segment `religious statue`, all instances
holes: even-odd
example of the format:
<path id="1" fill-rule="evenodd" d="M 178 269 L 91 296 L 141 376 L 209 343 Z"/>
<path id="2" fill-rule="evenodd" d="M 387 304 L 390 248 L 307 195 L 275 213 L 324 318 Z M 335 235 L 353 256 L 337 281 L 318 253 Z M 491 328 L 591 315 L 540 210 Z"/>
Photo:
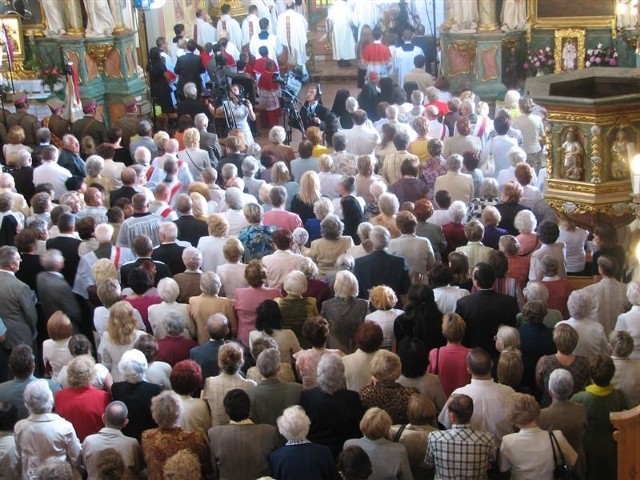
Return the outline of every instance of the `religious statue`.
<path id="1" fill-rule="evenodd" d="M 568 38 L 566 41 L 562 51 L 563 70 L 572 70 L 576 69 L 576 62 L 577 52 L 576 47 L 572 39 Z"/>
<path id="2" fill-rule="evenodd" d="M 110 9 L 108 0 L 84 0 L 84 3 L 87 14 L 86 36 L 100 37 L 112 34 L 115 24 L 113 16 Z"/>
<path id="3" fill-rule="evenodd" d="M 460 32 L 474 32 L 476 31 L 479 18 L 478 5 L 476 0 L 449 0 L 449 19 L 453 23 L 450 30 Z"/>
<path id="4" fill-rule="evenodd" d="M 626 134 L 624 130 L 621 127 L 616 134 L 616 138 L 611 147 L 611 175 L 613 180 L 620 180 L 627 179 L 629 175 L 629 164 L 630 152 L 634 152 L 634 145 L 632 142 L 628 142 Z"/>
<path id="5" fill-rule="evenodd" d="M 59 36 L 66 33 L 66 22 L 65 15 L 64 0 L 40 0 L 47 24 L 47 28 L 44 32 L 46 36 Z"/>
<path id="6" fill-rule="evenodd" d="M 584 172 L 583 162 L 584 156 L 584 148 L 577 138 L 576 132 L 574 128 L 570 128 L 567 133 L 565 139 L 560 148 L 563 161 L 563 171 L 565 178 L 573 180 L 582 180 Z"/>
<path id="7" fill-rule="evenodd" d="M 501 17 L 502 25 L 501 30 L 505 32 L 516 30 L 525 30 L 527 27 L 527 9 L 526 0 L 504 0 L 502 7 Z"/>

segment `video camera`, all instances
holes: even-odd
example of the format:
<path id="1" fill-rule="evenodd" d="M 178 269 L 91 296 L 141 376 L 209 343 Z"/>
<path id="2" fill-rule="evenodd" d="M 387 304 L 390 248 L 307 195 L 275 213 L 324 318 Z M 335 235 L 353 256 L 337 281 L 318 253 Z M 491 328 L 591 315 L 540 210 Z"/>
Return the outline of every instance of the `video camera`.
<path id="1" fill-rule="evenodd" d="M 293 100 L 297 98 L 302 86 L 302 77 L 298 73 L 289 71 L 283 78 L 278 71 L 273 73 L 273 80 L 281 86 L 283 95 L 282 94 L 283 103 L 285 108 L 290 107 L 295 103 Z"/>

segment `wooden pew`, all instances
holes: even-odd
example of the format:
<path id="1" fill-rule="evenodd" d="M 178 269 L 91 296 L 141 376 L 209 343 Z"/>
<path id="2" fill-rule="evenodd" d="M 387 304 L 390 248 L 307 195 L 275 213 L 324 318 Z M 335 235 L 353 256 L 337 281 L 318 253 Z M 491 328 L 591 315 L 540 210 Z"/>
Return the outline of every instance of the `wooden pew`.
<path id="1" fill-rule="evenodd" d="M 617 442 L 618 462 L 618 480 L 640 480 L 640 405 L 633 409 L 620 412 L 614 412 L 610 413 L 610 420 L 617 430 L 613 434 L 613 438 Z"/>

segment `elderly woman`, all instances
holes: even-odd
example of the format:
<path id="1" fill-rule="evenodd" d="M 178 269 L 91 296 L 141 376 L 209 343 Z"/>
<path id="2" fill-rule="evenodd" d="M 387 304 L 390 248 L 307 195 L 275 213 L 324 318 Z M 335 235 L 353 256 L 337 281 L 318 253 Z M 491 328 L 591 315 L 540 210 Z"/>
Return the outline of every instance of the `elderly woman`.
<path id="1" fill-rule="evenodd" d="M 370 224 L 383 226 L 389 230 L 392 238 L 398 238 L 402 234 L 396 225 L 396 219 L 399 209 L 399 200 L 394 194 L 385 192 L 380 195 L 377 203 L 380 213 L 379 215 L 370 218 Z"/>
<path id="2" fill-rule="evenodd" d="M 157 289 L 159 297 L 163 300 L 160 304 L 153 305 L 148 308 L 148 319 L 154 336 L 159 340 L 166 336 L 166 332 L 164 328 L 164 318 L 171 313 L 175 313 L 185 320 L 185 324 L 189 327 L 181 334 L 186 338 L 191 338 L 195 336 L 196 332 L 196 326 L 189 314 L 187 305 L 176 301 L 180 292 L 180 290 L 177 282 L 171 278 L 164 278 L 159 281 Z"/>
<path id="3" fill-rule="evenodd" d="M 258 306 L 256 310 L 256 330 L 251 331 L 249 335 L 249 341 L 251 345 L 260 338 L 271 338 L 276 341 L 283 363 L 292 363 L 293 354 L 301 350 L 300 344 L 293 330 L 282 327 L 282 317 L 278 304 L 272 300 L 264 300 Z"/>
<path id="4" fill-rule="evenodd" d="M 496 250 L 490 250 L 486 261 L 494 270 L 496 275 L 496 279 L 493 286 L 493 290 L 498 293 L 511 296 L 515 298 L 520 309 L 525 302 L 522 291 L 516 279 L 507 276 L 509 265 L 508 257 L 503 252 Z M 475 286 L 472 291 L 473 292 L 477 291 L 476 290 Z"/>
<path id="5" fill-rule="evenodd" d="M 206 222 L 208 218 L 208 211 L 209 207 L 207 198 L 202 193 L 195 191 L 189 193 L 190 200 L 191 198 L 193 215 L 196 219 L 201 220 Z"/>
<path id="6" fill-rule="evenodd" d="M 523 291 L 526 301 L 539 301 L 543 303 L 543 305 L 547 306 L 549 296 L 549 292 L 546 286 L 540 282 L 529 282 Z M 543 320 L 544 325 L 550 328 L 554 328 L 556 324 L 562 320 L 562 314 L 557 310 L 551 309 L 547 307 L 547 314 Z M 518 314 L 516 318 L 519 326 L 523 323 L 522 315 Z"/>
<path id="7" fill-rule="evenodd" d="M 461 345 L 466 331 L 466 325 L 463 319 L 458 314 L 452 313 L 448 313 L 443 316 L 442 323 L 442 332 L 448 343 L 443 347 L 435 348 L 430 351 L 427 372 L 438 376 L 442 384 L 445 395 L 450 396 L 455 389 L 463 386 L 469 383 L 471 379 L 470 374 L 467 369 L 466 358 L 471 350 Z"/>
<path id="8" fill-rule="evenodd" d="M 260 168 L 260 165 L 257 159 L 252 156 L 246 156 L 242 162 L 241 168 L 242 172 L 242 176 L 247 192 L 257 198 L 259 197 L 259 192 L 261 187 L 266 184 L 265 180 L 255 178 Z"/>
<path id="9" fill-rule="evenodd" d="M 433 252 L 435 262 L 442 261 L 441 253 L 446 250 L 447 244 L 441 226 L 428 222 L 428 219 L 433 215 L 434 211 L 431 201 L 425 199 L 421 199 L 415 202 L 414 212 L 417 222 L 415 230 L 415 234 L 421 237 L 427 238 L 430 242 Z"/>
<path id="10" fill-rule="evenodd" d="M 358 227 L 356 232 L 359 240 L 358 244 L 353 247 L 349 248 L 345 254 L 354 259 L 364 256 L 372 251 L 372 247 L 371 243 L 369 239 L 369 235 L 373 226 L 370 222 L 361 222 Z"/>
<path id="11" fill-rule="evenodd" d="M 436 178 L 444 175 L 447 173 L 446 162 L 442 154 L 443 148 L 443 142 L 439 139 L 430 139 L 427 146 L 428 154 L 428 158 L 425 162 L 421 162 L 420 172 L 418 177 L 426 183 L 428 189 L 427 198 L 433 202 L 435 190 L 434 189 Z"/>
<path id="12" fill-rule="evenodd" d="M 88 355 L 82 355 L 72 359 L 67 368 L 67 378 L 69 386 L 59 391 L 55 394 L 56 411 L 59 415 L 72 423 L 78 437 L 81 442 L 89 435 L 98 433 L 104 426 L 103 415 L 111 397 L 107 391 L 93 387 L 91 383 L 95 373 L 95 361 Z"/>
<path id="13" fill-rule="evenodd" d="M 308 480 L 332 480 L 338 477 L 332 452 L 328 447 L 310 442 L 307 438 L 311 422 L 302 407 L 295 405 L 285 409 L 282 414 L 277 420 L 278 431 L 287 441 L 286 445 L 276 450 L 269 455 L 269 460 L 272 475 L 276 478 L 285 480 L 304 478 Z"/>
<path id="14" fill-rule="evenodd" d="M 315 261 L 318 266 L 320 274 L 324 277 L 329 273 L 334 271 L 336 259 L 354 245 L 351 237 L 342 235 L 344 225 L 340 219 L 334 214 L 328 214 L 322 221 L 320 225 L 322 238 L 312 241 L 310 256 Z"/>
<path id="15" fill-rule="evenodd" d="M 359 424 L 365 411 L 357 392 L 346 389 L 345 368 L 340 357 L 332 353 L 328 353 L 322 357 L 317 367 L 317 387 L 303 391 L 299 402 L 311 420 L 310 430 L 308 436 L 309 440 L 329 447 L 335 458 L 340 453 L 346 440 L 360 437 Z"/>
<path id="16" fill-rule="evenodd" d="M 537 204 L 543 199 L 542 193 L 538 187 L 532 185 L 536 179 L 534 170 L 531 166 L 523 162 L 516 165 L 514 174 L 516 181 L 523 187 L 523 194 L 521 200 L 521 204 L 528 208 L 535 209 Z"/>
<path id="17" fill-rule="evenodd" d="M 442 410 L 446 401 L 446 397 L 441 383 L 437 376 L 427 372 L 428 360 L 428 350 L 422 340 L 415 338 L 408 338 L 399 344 L 398 355 L 400 357 L 402 368 L 402 374 L 396 382 L 406 387 L 414 387 L 418 389 L 422 395 L 426 395 L 433 404 L 438 412 Z"/>
<path id="18" fill-rule="evenodd" d="M 111 179 L 103 177 L 101 174 L 105 164 L 104 159 L 98 155 L 92 155 L 87 158 L 85 165 L 87 176 L 84 181 L 86 185 L 96 184 L 102 186 L 107 193 L 114 189 Z M 105 202 L 110 198 L 106 195 Z"/>
<path id="19" fill-rule="evenodd" d="M 73 326 L 69 317 L 61 311 L 57 311 L 47 320 L 47 331 L 49 338 L 42 343 L 42 359 L 46 371 L 50 371 L 52 380 L 58 381 L 58 375 L 62 367 L 69 363 L 73 356 L 69 351 L 68 344 L 73 332 Z"/>
<path id="20" fill-rule="evenodd" d="M 371 462 L 366 452 L 360 446 L 351 446 L 343 450 L 337 458 L 337 465 L 338 471 L 342 479 L 347 480 L 365 480 L 370 478 L 373 472 Z"/>
<path id="21" fill-rule="evenodd" d="M 119 301 L 112 306 L 109 311 L 109 318 L 106 331 L 102 335 L 98 353 L 101 363 L 111 371 L 114 381 L 120 381 L 123 379 L 118 369 L 118 364 L 123 354 L 132 348 L 136 340 L 146 332 L 137 329 L 137 323 L 133 313 L 135 309 L 128 303 L 123 301 Z"/>
<path id="22" fill-rule="evenodd" d="M 570 294 L 567 303 L 568 310 L 571 317 L 567 320 L 560 322 L 556 327 L 561 324 L 569 325 L 576 330 L 579 338 L 574 353 L 590 360 L 599 354 L 610 354 L 610 349 L 603 325 L 592 318 L 593 304 L 593 300 L 589 293 L 585 290 L 576 290 Z"/>
<path id="23" fill-rule="evenodd" d="M 364 320 L 372 321 L 380 326 L 383 332 L 384 338 L 382 348 L 391 349 L 394 341 L 394 326 L 397 318 L 404 313 L 402 310 L 394 308 L 398 301 L 397 297 L 393 289 L 384 285 L 378 285 L 369 291 L 369 300 L 370 304 L 376 310 L 366 316 Z"/>
<path id="24" fill-rule="evenodd" d="M 506 415 L 510 424 L 515 425 L 519 428 L 519 432 L 503 436 L 500 451 L 500 470 L 504 472 L 510 471 L 510 479 L 521 480 L 534 480 L 538 479 L 551 480 L 555 479 L 556 458 L 563 457 L 567 466 L 571 466 L 575 464 L 578 455 L 565 438 L 561 430 L 550 432 L 541 429 L 538 425 L 537 421 L 540 414 L 540 408 L 533 396 L 515 392 L 508 401 Z"/>
<path id="25" fill-rule="evenodd" d="M 92 358 L 92 346 L 87 337 L 81 334 L 77 334 L 70 338 L 68 344 L 68 348 L 72 358 L 76 358 L 80 356 L 88 356 Z M 96 388 L 105 390 L 106 392 L 110 392 L 113 381 L 111 374 L 107 368 L 100 363 L 94 364 L 93 376 L 91 380 L 91 385 Z M 57 380 L 63 388 L 70 386 L 67 373 L 68 369 L 68 365 L 64 365 L 59 373 Z"/>
<path id="26" fill-rule="evenodd" d="M 448 209 L 449 222 L 442 225 L 442 230 L 447 243 L 447 253 L 454 251 L 459 247 L 466 245 L 468 240 L 463 222 L 467 215 L 467 207 L 462 201 L 453 201 Z M 469 262 L 471 267 L 474 266 Z"/>
<path id="27" fill-rule="evenodd" d="M 245 274 L 246 264 L 241 262 L 245 250 L 240 240 L 236 238 L 230 237 L 225 243 L 223 247 L 223 253 L 227 263 L 218 266 L 217 273 L 222 282 L 222 294 L 230 299 L 234 296 L 236 289 L 247 287 L 248 285 L 245 279 Z"/>
<path id="28" fill-rule="evenodd" d="M 634 348 L 628 357 L 633 360 L 640 360 L 640 283 L 636 282 L 630 282 L 626 291 L 628 301 L 632 306 L 630 310 L 626 313 L 619 315 L 616 323 L 615 330 L 618 331 L 623 330 L 628 332 L 632 337 L 634 344 Z"/>
<path id="29" fill-rule="evenodd" d="M 517 239 L 520 245 L 519 255 L 525 257 L 530 258 L 532 253 L 536 250 L 541 247 L 542 243 L 536 232 L 537 224 L 537 220 L 534 214 L 529 210 L 522 210 L 516 214 L 514 221 L 514 225 L 519 233 L 515 238 Z"/>
<path id="30" fill-rule="evenodd" d="M 209 236 L 201 237 L 196 248 L 201 252 L 203 257 L 202 270 L 205 272 L 215 272 L 218 266 L 223 264 L 225 261 L 223 254 L 223 247 L 229 236 L 229 224 L 227 220 L 224 216 L 217 214 L 213 214 L 207 220 Z"/>
<path id="31" fill-rule="evenodd" d="M 304 273 L 297 271 L 291 271 L 285 278 L 283 285 L 283 289 L 287 295 L 284 297 L 279 297 L 275 299 L 279 306 L 282 314 L 283 326 L 292 330 L 305 348 L 309 348 L 310 344 L 303 339 L 302 330 L 302 326 L 306 319 L 319 316 L 316 299 L 312 297 L 302 297 L 307 288 L 307 279 Z"/>
<path id="32" fill-rule="evenodd" d="M 209 407 L 206 401 L 195 396 L 200 390 L 203 382 L 201 366 L 193 360 L 183 360 L 175 364 L 171 372 L 170 378 L 171 386 L 174 392 L 178 394 L 183 408 L 183 414 L 180 422 L 180 426 L 183 430 L 200 432 L 206 437 L 207 432 L 211 425 L 211 416 Z"/>
<path id="33" fill-rule="evenodd" d="M 562 368 L 570 372 L 573 378 L 574 386 L 573 394 L 585 388 L 589 378 L 589 361 L 584 357 L 575 355 L 574 352 L 579 340 L 578 332 L 571 326 L 560 322 L 555 328 L 553 332 L 553 341 L 557 349 L 557 353 L 552 355 L 547 355 L 540 358 L 536 366 L 536 384 L 538 393 L 541 395 L 540 406 L 545 407 L 551 403 L 551 399 L 548 392 L 548 382 L 549 376 L 556 368 Z"/>
<path id="34" fill-rule="evenodd" d="M 452 277 L 450 284 L 452 286 L 456 286 L 466 290 L 471 291 L 473 287 L 469 265 L 469 260 L 467 256 L 464 252 L 452 251 L 448 256 L 448 264 Z"/>
<path id="35" fill-rule="evenodd" d="M 411 278 L 414 283 L 421 283 L 426 277 L 428 272 L 435 263 L 435 259 L 433 249 L 429 240 L 421 236 L 416 236 L 417 220 L 413 213 L 406 211 L 401 211 L 396 217 L 396 225 L 401 234 L 400 237 L 392 239 L 389 244 L 389 252 L 404 258 L 408 265 Z"/>
<path id="36" fill-rule="evenodd" d="M 287 382 L 296 383 L 296 378 L 291 363 L 282 363 L 278 349 L 278 345 L 274 339 L 270 337 L 262 337 L 253 342 L 251 346 L 251 355 L 256 365 L 248 369 L 245 378 L 252 380 L 258 383 L 275 375 L 276 378 L 282 382 Z M 262 357 L 261 363 L 263 367 L 258 366 L 258 359 L 265 350 L 270 350 L 269 354 Z M 277 363 L 275 360 L 277 355 Z"/>
<path id="37" fill-rule="evenodd" d="M 501 236 L 498 244 L 499 251 L 505 254 L 508 264 L 508 268 L 505 276 L 516 280 L 520 289 L 524 289 L 528 281 L 529 266 L 530 262 L 529 257 L 519 255 L 520 245 L 516 237 L 509 235 Z"/>
<path id="38" fill-rule="evenodd" d="M 407 423 L 407 418 L 406 414 L 408 398 L 415 393 L 420 393 L 418 389 L 413 387 L 406 387 L 397 382 L 401 374 L 401 362 L 399 356 L 386 350 L 379 350 L 375 355 L 371 362 L 371 374 L 375 380 L 363 388 L 361 392 L 361 398 L 364 406 L 368 408 L 373 407 L 378 407 L 383 409 L 391 415 L 394 424 L 402 424 Z"/>
<path id="39" fill-rule="evenodd" d="M 364 320 L 368 310 L 368 300 L 357 298 L 359 289 L 356 277 L 349 271 L 337 271 L 334 287 L 335 297 L 322 303 L 321 316 L 328 320 L 330 334 L 328 343 L 332 348 L 336 348 L 348 355 L 356 351 L 355 338 L 355 333 Z"/>
<path id="40" fill-rule="evenodd" d="M 201 277 L 203 273 L 201 269 L 203 262 L 203 255 L 196 247 L 187 247 L 182 252 L 182 260 L 185 266 L 185 271 L 174 275 L 173 278 L 179 286 L 180 293 L 178 296 L 177 301 L 184 304 L 188 303 L 190 298 L 198 296 L 202 293 L 200 286 Z"/>
<path id="41" fill-rule="evenodd" d="M 242 242 L 244 249 L 244 255 L 243 259 L 245 263 L 254 259 L 259 260 L 265 256 L 273 253 L 273 233 L 277 227 L 262 224 L 264 211 L 260 205 L 254 203 L 250 203 L 244 206 L 244 215 L 250 225 L 239 232 L 238 239 Z"/>
<path id="42" fill-rule="evenodd" d="M 163 361 L 157 360 L 158 354 L 158 343 L 153 335 L 147 334 L 137 339 L 133 347 L 144 354 L 147 361 L 147 368 L 145 378 L 148 382 L 162 386 L 164 390 L 171 388 L 169 377 L 171 372 L 171 365 Z"/>
<path id="43" fill-rule="evenodd" d="M 300 189 L 300 185 L 293 181 L 287 164 L 283 161 L 278 161 L 273 166 L 271 170 L 271 181 L 274 186 L 280 186 L 284 187 L 287 193 L 285 208 L 290 212 L 293 199 L 298 193 Z"/>
<path id="44" fill-rule="evenodd" d="M 378 205 L 378 201 L 381 195 L 387 192 L 388 187 L 384 179 L 372 182 L 369 188 L 369 192 L 373 199 L 371 202 L 367 202 L 364 207 L 365 217 L 370 220 L 372 218 L 380 214 L 380 210 Z"/>
<path id="45" fill-rule="evenodd" d="M 502 191 L 500 197 L 501 203 L 497 204 L 496 207 L 502 217 L 498 227 L 505 229 L 510 235 L 517 235 L 517 231 L 514 224 L 515 216 L 521 211 L 526 209 L 526 207 L 519 203 L 522 196 L 523 190 L 520 184 L 515 181 L 507 181 L 501 188 Z"/>
<path id="46" fill-rule="evenodd" d="M 516 165 L 526 162 L 527 156 L 523 149 L 517 146 L 512 146 L 507 152 L 507 158 L 509 165 L 505 168 L 497 172 L 496 171 L 498 184 L 501 187 L 508 181 L 516 180 L 515 173 Z"/>
<path id="47" fill-rule="evenodd" d="M 162 393 L 153 399 L 151 405 L 151 413 L 158 427 L 145 431 L 142 436 L 141 446 L 145 462 L 147 466 L 147 479 L 152 480 L 164 480 L 163 469 L 166 461 L 181 450 L 188 449 L 195 453 L 199 458 L 203 475 L 212 471 L 209 450 L 206 437 L 201 432 L 183 430 L 180 426 L 184 409 L 179 396 L 170 390 Z"/>
<path id="48" fill-rule="evenodd" d="M 529 274 L 529 280 L 541 280 L 543 277 L 541 262 L 545 256 L 550 256 L 556 259 L 558 264 L 558 268 L 557 275 L 561 278 L 566 278 L 565 261 L 565 247 L 564 243 L 558 242 L 560 232 L 557 223 L 545 219 L 538 227 L 537 232 L 542 245 L 531 254 Z"/>
<path id="49" fill-rule="evenodd" d="M 93 324 L 98 338 L 96 342 L 98 345 L 100 339 L 106 330 L 111 307 L 116 303 L 122 299 L 120 282 L 114 278 L 106 278 L 100 281 L 97 291 L 97 296 L 102 306 L 98 306 L 94 311 L 93 320 Z M 138 311 L 134 310 L 134 316 L 136 320 L 138 329 L 145 330 L 146 327 Z M 93 266 L 109 264 L 117 277 L 117 272 L 111 263 L 106 259 L 101 259 Z"/>
<path id="50" fill-rule="evenodd" d="M 319 170 L 318 175 L 320 183 L 320 188 L 321 194 L 331 199 L 334 199 L 338 197 L 337 187 L 342 175 L 338 173 L 334 173 L 334 165 L 333 158 L 328 154 L 321 154 L 318 159 L 318 166 Z"/>
<path id="51" fill-rule="evenodd" d="M 359 446 L 367 453 L 371 461 L 373 473 L 371 478 L 395 478 L 400 479 L 413 478 L 407 453 L 407 449 L 404 445 L 385 439 L 394 423 L 391 416 L 383 409 L 374 407 L 367 410 L 360 423 L 360 429 L 363 435 L 362 439 L 352 439 L 345 442 L 345 448 Z"/>
<path id="52" fill-rule="evenodd" d="M 473 219 L 464 226 L 464 233 L 467 240 L 465 245 L 457 247 L 456 251 L 461 252 L 466 254 L 469 260 L 470 274 L 479 262 L 488 262 L 489 254 L 494 250 L 481 242 L 484 234 L 484 226 L 480 221 Z"/>
<path id="53" fill-rule="evenodd" d="M 431 156 L 429 152 L 428 122 L 426 118 L 421 115 L 417 115 L 411 122 L 411 126 L 417 135 L 417 138 L 409 144 L 407 151 L 417 156 L 421 165 L 425 165 L 430 160 Z"/>
<path id="54" fill-rule="evenodd" d="M 190 354 L 191 349 L 199 345 L 194 341 L 186 327 L 186 323 L 183 317 L 179 313 L 171 312 L 164 316 L 162 323 L 162 329 L 165 336 L 161 339 L 157 340 L 157 352 L 156 359 L 167 363 L 172 366 L 178 362 L 188 358 Z M 195 333 L 195 322 L 194 325 L 194 335 Z"/>
<path id="55" fill-rule="evenodd" d="M 119 376 L 125 380 L 114 383 L 112 387 L 112 399 L 121 401 L 127 406 L 129 414 L 129 421 L 122 430 L 125 435 L 140 440 L 143 431 L 154 428 L 156 424 L 150 413 L 151 400 L 162 391 L 162 386 L 146 381 L 145 377 L 148 364 L 145 356 L 140 350 L 132 349 L 124 353 L 118 365 Z"/>
<path id="56" fill-rule="evenodd" d="M 544 138 L 545 135 L 543 121 L 539 115 L 533 113 L 535 106 L 533 99 L 529 97 L 520 97 L 518 100 L 519 113 L 513 122 L 513 126 L 519 130 L 522 134 L 524 142 L 523 146 L 527 156 L 528 163 L 537 171 L 542 167 L 546 157 L 544 155 L 540 139 Z"/>
<path id="57" fill-rule="evenodd" d="M 594 252 L 591 264 L 592 273 L 599 281 L 598 262 L 598 258 L 605 255 L 613 257 L 617 260 L 619 268 L 615 278 L 620 281 L 622 280 L 622 274 L 626 271 L 626 267 L 628 263 L 626 253 L 622 245 L 620 245 L 616 228 L 609 223 L 602 222 L 595 225 L 593 232 L 593 237 L 592 241 L 594 249 Z"/>
<path id="58" fill-rule="evenodd" d="M 147 270 L 142 267 L 138 267 L 133 269 L 129 275 L 128 282 L 129 288 L 134 292 L 130 295 L 127 295 L 123 300 L 131 305 L 135 310 L 139 312 L 145 326 L 147 333 L 152 331 L 148 318 L 148 309 L 151 305 L 160 304 L 162 300 L 153 290 L 153 280 L 151 275 Z"/>
<path id="59" fill-rule="evenodd" d="M 632 337 L 627 331 L 619 331 L 613 330 L 609 337 L 612 350 L 612 357 L 615 367 L 615 374 L 611 382 L 614 387 L 623 393 L 629 409 L 633 408 L 640 404 L 640 385 L 637 381 L 640 376 L 640 361 L 629 358 L 634 348 L 634 342 Z"/>
<path id="60" fill-rule="evenodd" d="M 49 459 L 54 459 L 70 463 L 74 467 L 78 467 L 80 463 L 81 446 L 72 424 L 57 414 L 52 413 L 54 402 L 54 397 L 46 380 L 40 379 L 29 382 L 24 391 L 24 401 L 29 413 L 28 417 L 16 423 L 14 429 L 15 441 L 22 472 L 22 478 L 37 478 L 37 469 Z"/>
<path id="61" fill-rule="evenodd" d="M 329 335 L 329 325 L 326 319 L 318 316 L 307 319 L 303 325 L 302 331 L 304 339 L 312 346 L 309 349 L 296 352 L 293 356 L 296 362 L 296 368 L 299 376 L 302 380 L 303 388 L 307 390 L 317 387 L 317 375 L 318 365 L 322 357 L 326 354 L 333 353 L 344 357 L 344 353 L 336 349 L 327 349 L 326 346 Z"/>
<path id="62" fill-rule="evenodd" d="M 590 361 L 589 370 L 592 384 L 587 386 L 585 391 L 581 391 L 571 396 L 571 401 L 585 406 L 587 415 L 587 426 L 583 443 L 587 461 L 587 479 L 592 480 L 608 478 L 617 478 L 617 445 L 613 438 L 613 426 L 610 420 L 610 413 L 625 410 L 627 406 L 623 393 L 613 388 L 611 381 L 615 373 L 615 366 L 613 360 L 608 355 L 598 354 Z"/>
<path id="63" fill-rule="evenodd" d="M 200 282 L 201 295 L 189 298 L 189 313 L 196 325 L 197 335 L 197 340 L 201 345 L 209 341 L 209 335 L 207 331 L 207 322 L 210 316 L 216 313 L 222 313 L 228 319 L 231 336 L 235 336 L 237 331 L 237 323 L 233 307 L 233 303 L 230 299 L 218 296 L 222 283 L 218 275 L 212 272 L 206 272 L 201 275 Z"/>
<path id="64" fill-rule="evenodd" d="M 547 309 L 543 302 L 534 300 L 526 303 L 522 308 L 521 314 L 524 323 L 519 327 L 518 332 L 520 339 L 520 349 L 522 353 L 522 359 L 524 367 L 523 379 L 522 384 L 527 387 L 535 389 L 535 368 L 538 361 L 542 356 L 554 354 L 555 349 L 553 338 L 553 331 L 543 324 L 544 319 L 547 314 Z"/>
<path id="65" fill-rule="evenodd" d="M 235 186 L 228 186 L 225 192 L 225 201 L 228 209 L 219 215 L 223 216 L 227 220 L 229 227 L 229 235 L 237 237 L 244 228 L 249 226 L 249 223 L 246 218 L 243 209 L 245 201 L 242 191 L 242 189 Z M 240 179 L 236 179 L 239 185 L 243 180 Z"/>
<path id="66" fill-rule="evenodd" d="M 255 381 L 243 379 L 240 370 L 244 363 L 243 349 L 238 343 L 230 342 L 221 346 L 218 351 L 218 364 L 220 368 L 220 374 L 214 377 L 210 377 L 205 380 L 204 388 L 202 394 L 202 398 L 208 402 L 211 412 L 212 422 L 212 426 L 220 425 L 224 425 L 229 422 L 229 418 L 223 408 L 223 399 L 227 392 L 234 389 L 238 389 L 247 390 L 256 385 Z"/>
<path id="67" fill-rule="evenodd" d="M 498 184 L 495 178 L 484 178 L 478 193 L 476 192 L 477 197 L 471 200 L 468 211 L 467 220 L 474 218 L 480 219 L 483 210 L 488 206 L 495 206 L 500 202 L 499 197 L 499 191 Z"/>
<path id="68" fill-rule="evenodd" d="M 434 431 L 438 431 L 433 426 L 437 416 L 437 411 L 433 401 L 425 395 L 421 394 L 414 394 L 409 399 L 407 410 L 408 424 L 400 425 L 393 425 L 389 431 L 387 437 L 393 441 L 404 445 L 407 451 L 409 462 L 414 479 L 429 478 L 433 475 L 433 471 L 424 465 L 424 460 L 429 434 Z"/>
<path id="69" fill-rule="evenodd" d="M 566 270 L 568 274 L 580 275 L 585 273 L 586 259 L 586 243 L 590 233 L 586 230 L 577 226 L 575 222 L 567 217 L 561 216 L 558 220 L 558 224 L 560 232 L 558 241 L 565 244 L 565 252 Z"/>
<path id="70" fill-rule="evenodd" d="M 177 155 L 178 160 L 184 162 L 188 167 L 191 174 L 196 182 L 202 181 L 202 171 L 208 166 L 210 166 L 209 154 L 204 150 L 200 149 L 200 132 L 195 128 L 187 128 L 184 132 L 183 141 L 184 145 L 184 149 L 180 150 Z"/>
<path id="71" fill-rule="evenodd" d="M 482 242 L 484 245 L 493 249 L 498 249 L 499 241 L 502 236 L 507 235 L 507 231 L 497 226 L 501 220 L 501 216 L 497 209 L 493 206 L 488 206 L 482 211 L 480 220 L 484 226 L 484 235 L 482 238 Z"/>
<path id="72" fill-rule="evenodd" d="M 376 200 L 369 190 L 372 184 L 378 181 L 384 182 L 383 177 L 375 174 L 374 171 L 375 166 L 374 161 L 369 155 L 362 155 L 357 158 L 357 173 L 354 178 L 355 182 L 354 183 L 356 196 L 363 198 L 366 204 L 374 203 Z"/>
<path id="73" fill-rule="evenodd" d="M 542 273 L 542 278 L 540 283 L 546 287 L 549 293 L 547 304 L 549 308 L 557 310 L 561 313 L 563 319 L 567 319 L 570 315 L 568 309 L 568 299 L 573 290 L 573 284 L 566 278 L 562 278 L 558 276 L 559 268 L 558 260 L 550 255 L 545 255 L 539 262 L 540 269 Z"/>
<path id="74" fill-rule="evenodd" d="M 18 153 L 22 150 L 26 150 L 31 153 L 32 149 L 23 143 L 25 140 L 25 130 L 19 125 L 13 125 L 9 130 L 7 134 L 7 143 L 2 146 L 3 154 L 6 164 L 12 167 L 17 166 L 17 161 Z"/>

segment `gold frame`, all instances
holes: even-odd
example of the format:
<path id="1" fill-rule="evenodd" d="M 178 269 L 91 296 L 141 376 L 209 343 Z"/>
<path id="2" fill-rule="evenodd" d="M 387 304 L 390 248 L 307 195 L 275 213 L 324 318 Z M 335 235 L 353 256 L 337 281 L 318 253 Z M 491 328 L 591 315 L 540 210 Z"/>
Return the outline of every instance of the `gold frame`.
<path id="1" fill-rule="evenodd" d="M 23 60 L 25 51 L 22 26 L 20 17 L 16 15 L 6 15 L 0 17 L 0 29 L 2 25 L 6 25 L 9 34 L 14 41 L 14 45 L 18 48 L 14 48 L 13 55 L 14 60 Z"/>
<path id="2" fill-rule="evenodd" d="M 44 33 L 47 27 L 46 18 L 43 7 L 41 2 L 37 2 L 37 5 L 40 11 L 40 23 L 25 23 L 23 20 L 23 34 L 27 36 L 33 35 L 35 37 L 43 37 L 46 35 Z"/>
<path id="3" fill-rule="evenodd" d="M 586 28 L 601 27 L 610 27 L 614 33 L 616 29 L 616 0 L 601 0 L 610 2 L 612 7 L 612 15 L 594 16 L 577 16 L 543 17 L 539 18 L 537 14 L 538 10 L 538 0 L 528 0 L 528 10 L 529 24 L 531 29 L 553 29 L 559 27 L 582 27 Z M 576 3 L 575 6 L 577 10 L 580 3 Z"/>
<path id="4" fill-rule="evenodd" d="M 554 54 L 555 66 L 554 73 L 558 73 L 562 72 L 562 57 L 563 41 L 566 39 L 577 39 L 576 52 L 576 70 L 585 68 L 585 30 L 573 29 L 563 29 L 555 31 L 555 45 Z"/>

